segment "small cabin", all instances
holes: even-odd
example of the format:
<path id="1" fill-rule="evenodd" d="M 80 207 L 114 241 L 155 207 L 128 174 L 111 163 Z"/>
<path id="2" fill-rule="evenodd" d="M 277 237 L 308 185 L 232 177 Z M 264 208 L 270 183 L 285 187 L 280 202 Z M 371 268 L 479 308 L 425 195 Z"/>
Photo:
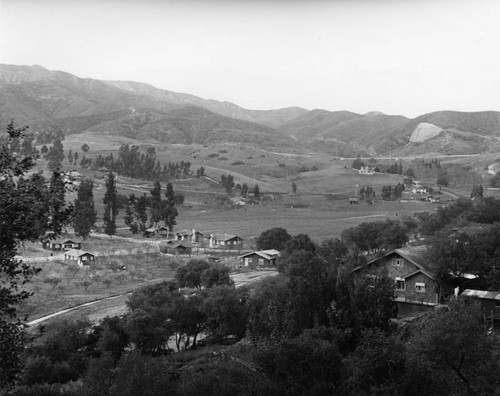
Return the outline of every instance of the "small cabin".
<path id="1" fill-rule="evenodd" d="M 176 255 L 191 255 L 192 247 L 191 243 L 187 240 L 178 241 L 176 240 L 171 240 L 164 243 L 160 244 L 159 248 L 161 253 L 171 254 Z"/>
<path id="2" fill-rule="evenodd" d="M 46 249 L 54 251 L 66 251 L 72 249 L 81 249 L 83 243 L 68 239 L 64 240 L 56 240 L 46 239 L 42 241 L 42 245 L 44 249 Z"/>
<path id="3" fill-rule="evenodd" d="M 280 252 L 271 248 L 270 250 L 265 250 L 252 252 L 241 256 L 242 262 L 242 266 L 248 268 L 255 269 L 268 268 L 272 268 L 276 266 L 276 259 L 280 256 Z"/>
<path id="4" fill-rule="evenodd" d="M 164 226 L 161 226 L 157 227 L 151 227 L 145 230 L 144 232 L 144 236 L 149 237 L 156 237 L 158 236 L 163 238 L 167 238 L 169 235 L 169 231 L 168 227 Z"/>
<path id="5" fill-rule="evenodd" d="M 243 239 L 237 235 L 217 234 L 211 234 L 209 241 L 209 246 L 213 248 L 213 247 L 234 248 L 241 248 L 243 244 Z"/>
<path id="6" fill-rule="evenodd" d="M 81 267 L 90 265 L 96 261 L 96 257 L 94 254 L 81 250 L 75 249 L 74 249 L 67 251 L 64 255 L 64 259 L 70 261 L 74 262 Z"/>

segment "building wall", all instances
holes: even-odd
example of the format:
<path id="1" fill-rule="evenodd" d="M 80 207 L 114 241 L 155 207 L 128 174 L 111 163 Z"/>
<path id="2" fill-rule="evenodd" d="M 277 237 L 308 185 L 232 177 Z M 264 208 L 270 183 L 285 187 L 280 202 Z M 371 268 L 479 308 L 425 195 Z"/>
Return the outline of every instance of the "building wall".
<path id="1" fill-rule="evenodd" d="M 438 299 L 437 286 L 436 282 L 424 274 L 423 273 L 419 273 L 406 279 L 406 291 L 405 296 L 407 301 L 429 304 L 438 304 Z M 425 291 L 424 293 L 416 291 L 416 283 L 425 283 Z"/>
<path id="2" fill-rule="evenodd" d="M 406 260 L 397 254 L 391 254 L 390 256 L 382 258 L 371 266 L 380 269 L 385 268 L 387 272 L 388 276 L 394 279 L 398 277 L 402 277 L 412 273 L 419 269 L 416 265 Z M 398 266 L 392 259 L 397 259 L 402 260 Z"/>
<path id="3" fill-rule="evenodd" d="M 270 266 L 270 260 L 268 260 L 256 254 L 254 254 L 243 258 L 243 262 L 242 265 L 254 269 L 258 266 L 262 266 L 266 267 Z M 248 261 L 245 260 L 248 259 Z M 248 265 L 245 264 L 248 263 Z"/>
<path id="4" fill-rule="evenodd" d="M 416 303 L 435 304 L 437 303 L 436 282 L 423 273 L 417 273 L 415 275 L 405 279 L 405 290 L 395 290 L 396 300 L 400 302 L 411 301 Z M 369 271 L 379 271 L 386 270 L 388 276 L 396 281 L 397 278 L 402 278 L 420 269 L 417 266 L 402 257 L 396 253 L 394 253 L 372 264 Z M 425 283 L 425 293 L 415 291 L 416 283 Z M 394 259 L 401 260 L 398 262 L 394 261 Z"/>

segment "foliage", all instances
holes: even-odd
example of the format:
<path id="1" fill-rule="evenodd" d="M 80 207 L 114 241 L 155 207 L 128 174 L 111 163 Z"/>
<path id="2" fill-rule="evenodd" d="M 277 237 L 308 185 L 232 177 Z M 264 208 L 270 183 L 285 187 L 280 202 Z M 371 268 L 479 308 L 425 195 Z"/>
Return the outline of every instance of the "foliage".
<path id="1" fill-rule="evenodd" d="M 387 250 L 397 248 L 403 246 L 408 240 L 409 229 L 414 226 L 410 223 L 405 223 L 388 219 L 386 221 L 374 222 L 367 222 L 359 224 L 358 226 L 346 229 L 342 233 L 342 239 L 346 245 L 363 252 L 373 253 L 382 250 Z"/>
<path id="2" fill-rule="evenodd" d="M 130 310 L 126 317 L 126 330 L 131 340 L 142 353 L 157 355 L 162 355 L 168 351 L 168 341 L 175 331 L 172 323 L 168 322 L 172 301 L 176 296 L 177 286 L 170 282 L 164 282 L 159 284 L 154 285 L 135 291 L 131 296 L 127 304 Z"/>
<path id="3" fill-rule="evenodd" d="M 202 310 L 206 318 L 206 330 L 210 336 L 217 340 L 222 340 L 232 335 L 239 339 L 245 337 L 247 317 L 246 301 L 248 297 L 246 291 L 239 290 L 226 286 L 220 286 L 204 290 L 202 306 Z"/>
<path id="4" fill-rule="evenodd" d="M 85 239 L 89 236 L 92 228 L 95 224 L 97 218 L 97 214 L 95 210 L 93 196 L 93 183 L 92 179 L 84 179 L 79 186 L 77 198 L 74 203 L 74 209 L 73 226 L 75 234 Z"/>
<path id="5" fill-rule="evenodd" d="M 337 389 L 341 382 L 343 370 L 341 356 L 336 346 L 326 341 L 313 338 L 307 334 L 296 338 L 284 340 L 276 344 L 261 344 L 254 354 L 254 360 L 259 370 L 264 373 L 275 386 L 275 393 L 279 395 L 318 395 L 336 394 Z"/>
<path id="6" fill-rule="evenodd" d="M 64 158 L 64 149 L 61 140 L 57 137 L 46 155 L 46 159 L 48 160 L 48 166 L 49 170 L 54 171 L 60 168 L 62 162 Z"/>
<path id="7" fill-rule="evenodd" d="M 488 332 L 484 325 L 479 304 L 463 299 L 457 301 L 449 301 L 449 310 L 435 311 L 413 331 L 409 344 L 410 353 L 417 357 L 429 367 L 433 377 L 441 375 L 445 376 L 451 388 L 458 386 L 463 389 L 456 389 L 460 394 L 493 394 L 500 371 L 498 359 L 495 354 L 498 349 L 498 341 L 495 335 Z"/>
<path id="8" fill-rule="evenodd" d="M 339 273 L 336 285 L 336 294 L 335 301 L 332 307 L 331 318 L 332 322 L 344 330 L 349 339 L 347 341 L 351 347 L 356 344 L 364 330 L 368 329 L 377 328 L 387 332 L 390 328 L 390 320 L 394 315 L 395 311 L 394 302 L 395 288 L 394 281 L 386 275 L 382 273 L 375 273 L 368 276 L 361 276 L 353 273 L 345 267 Z"/>
<path id="9" fill-rule="evenodd" d="M 398 334 L 387 334 L 379 329 L 368 329 L 363 333 L 358 345 L 354 351 L 349 357 L 347 363 L 350 374 L 346 387 L 351 394 L 359 395 L 364 394 L 368 395 L 377 394 L 398 394 L 398 388 L 405 371 L 406 356 L 405 343 Z"/>
<path id="10" fill-rule="evenodd" d="M 316 251 L 316 246 L 314 242 L 310 239 L 309 235 L 305 234 L 299 234 L 291 238 L 291 239 L 284 243 L 283 256 L 286 257 L 290 256 L 293 252 L 303 250 L 310 252 L 314 254 Z"/>
<path id="11" fill-rule="evenodd" d="M 175 207 L 176 201 L 176 196 L 174 192 L 173 186 L 171 183 L 167 183 L 165 195 L 166 198 L 165 203 L 164 215 L 163 219 L 165 224 L 168 228 L 170 232 L 171 232 L 176 224 L 176 219 L 178 212 Z"/>
<path id="12" fill-rule="evenodd" d="M 258 251 L 259 250 L 275 249 L 280 251 L 284 249 L 286 243 L 292 238 L 290 234 L 284 228 L 278 227 L 274 227 L 276 228 L 269 229 L 261 233 L 256 242 Z"/>
<path id="13" fill-rule="evenodd" d="M 289 296 L 288 279 L 282 275 L 279 275 L 262 280 L 250 296 L 248 303 L 248 328 L 250 337 L 253 342 L 257 342 L 261 340 L 269 340 L 278 341 L 285 337 L 287 330 L 287 308 L 289 304 Z"/>
<path id="14" fill-rule="evenodd" d="M 210 264 L 206 260 L 198 259 L 192 259 L 187 262 L 187 264 L 178 268 L 175 277 L 180 287 L 185 287 L 201 289 L 203 283 L 202 279 L 202 275 L 204 271 L 210 268 Z"/>
<path id="15" fill-rule="evenodd" d="M 234 181 L 234 177 L 231 175 L 227 175 L 223 174 L 222 176 L 221 174 L 221 183 L 222 185 L 225 189 L 227 194 L 230 194 L 233 189 L 235 184 Z"/>
<path id="16" fill-rule="evenodd" d="M 222 264 L 218 263 L 214 263 L 208 268 L 202 272 L 201 277 L 202 283 L 205 288 L 209 288 L 217 286 L 232 286 L 234 283 L 230 276 L 230 268 Z"/>
<path id="17" fill-rule="evenodd" d="M 110 172 L 107 177 L 106 184 L 106 192 L 103 201 L 105 206 L 103 219 L 104 223 L 104 232 L 110 236 L 114 235 L 116 232 L 116 218 L 119 211 L 117 203 L 117 198 L 116 181 L 114 173 Z"/>
<path id="18" fill-rule="evenodd" d="M 88 152 L 90 148 L 88 144 L 85 143 L 81 146 L 81 150 L 86 153 Z"/>
<path id="19" fill-rule="evenodd" d="M 23 325 L 25 321 L 17 317 L 17 305 L 30 297 L 31 293 L 23 287 L 39 270 L 15 258 L 17 247 L 24 241 L 35 241 L 49 230 L 59 233 L 69 218 L 71 207 L 65 207 L 65 189 L 59 173 L 54 173 L 49 183 L 40 173 L 26 174 L 34 166 L 33 157 L 23 155 L 12 150 L 14 146 L 22 139 L 25 128 L 16 129 L 12 121 L 7 126 L 7 137 L 0 138 L 0 276 L 2 280 L 0 287 L 0 357 L 0 387 L 5 386 L 13 380 L 20 367 L 20 354 L 23 348 L 24 338 Z"/>

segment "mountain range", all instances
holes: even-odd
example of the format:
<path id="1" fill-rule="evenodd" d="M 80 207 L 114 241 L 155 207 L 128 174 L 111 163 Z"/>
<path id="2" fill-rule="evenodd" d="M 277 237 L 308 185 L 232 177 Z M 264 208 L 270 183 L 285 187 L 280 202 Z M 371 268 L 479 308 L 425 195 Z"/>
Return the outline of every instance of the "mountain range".
<path id="1" fill-rule="evenodd" d="M 95 131 L 138 139 L 155 139 L 162 142 L 188 144 L 210 144 L 223 142 L 252 145 L 284 151 L 318 151 L 340 156 L 371 155 L 469 154 L 476 154 L 500 151 L 500 112 L 490 111 L 469 113 L 450 111 L 436 111 L 412 119 L 397 115 L 387 115 L 377 112 L 359 114 L 347 111 L 308 110 L 298 107 L 292 107 L 274 110 L 249 110 L 232 103 L 203 99 L 192 95 L 164 90 L 144 83 L 128 81 L 108 81 L 77 77 L 63 71 L 51 71 L 39 66 L 0 65 L 0 122 L 4 125 L 12 119 L 19 125 L 28 125 L 35 131 L 51 128 L 61 129 L 67 134 Z"/>

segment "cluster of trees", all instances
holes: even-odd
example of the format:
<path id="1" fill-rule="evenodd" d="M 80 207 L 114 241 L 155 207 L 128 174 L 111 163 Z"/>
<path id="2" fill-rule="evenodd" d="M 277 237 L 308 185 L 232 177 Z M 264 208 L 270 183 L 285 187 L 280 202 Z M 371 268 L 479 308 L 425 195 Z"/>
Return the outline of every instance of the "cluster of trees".
<path id="1" fill-rule="evenodd" d="M 11 121 L 7 126 L 7 135 L 0 138 L 0 276 L 1 280 L 0 289 L 0 389 L 15 379 L 21 365 L 20 357 L 24 347 L 25 337 L 24 329 L 25 319 L 17 317 L 17 306 L 27 300 L 32 294 L 22 286 L 41 270 L 15 258 L 17 249 L 24 241 L 35 241 L 50 230 L 57 234 L 61 232 L 63 226 L 68 223 L 72 208 L 66 205 L 65 196 L 65 185 L 59 172 L 53 172 L 49 181 L 37 172 L 28 173 L 34 166 L 33 150 L 28 153 L 17 148 L 24 146 L 24 133 L 27 128 L 16 128 Z"/>
<path id="2" fill-rule="evenodd" d="M 466 198 L 460 198 L 452 204 L 445 207 L 440 206 L 435 213 L 424 212 L 417 215 L 419 221 L 419 232 L 430 237 L 439 231 L 448 229 L 452 227 L 469 223 L 493 224 L 500 221 L 500 200 L 493 197 L 488 197 L 474 200 Z"/>
<path id="3" fill-rule="evenodd" d="M 156 149 L 153 147 L 148 147 L 144 150 L 139 146 L 136 145 L 122 144 L 119 149 L 117 158 L 114 157 L 112 153 L 106 156 L 99 155 L 93 159 L 83 157 L 80 163 L 81 167 L 90 167 L 93 169 L 103 168 L 121 175 L 148 180 L 156 180 L 165 181 L 187 177 L 192 175 L 191 164 L 189 161 L 171 162 L 162 166 L 161 162 L 156 160 Z M 204 176 L 206 170 L 202 167 L 196 170 L 196 177 Z"/>
<path id="4" fill-rule="evenodd" d="M 130 195 L 126 206 L 126 214 L 124 220 L 125 223 L 134 234 L 145 231 L 148 218 L 147 208 L 150 208 L 149 226 L 157 226 L 162 220 L 171 232 L 176 224 L 176 219 L 178 212 L 175 206 L 177 204 L 182 204 L 185 198 L 180 194 L 175 194 L 172 183 L 167 183 L 165 194 L 165 199 L 162 198 L 161 183 L 156 181 L 153 188 L 150 193 L 150 198 L 145 194 L 137 198 L 134 193 Z"/>
<path id="5" fill-rule="evenodd" d="M 370 186 L 369 185 L 367 186 L 362 186 L 360 190 L 359 191 L 359 197 L 360 199 L 369 201 L 373 199 L 375 197 L 375 193 L 374 189 Z"/>
<path id="6" fill-rule="evenodd" d="M 388 219 L 384 221 L 372 222 L 365 222 L 351 228 L 346 229 L 342 231 L 342 241 L 354 251 L 359 252 L 375 253 L 384 250 L 389 250 L 403 246 L 409 239 L 410 234 L 416 230 L 418 226 L 417 223 L 409 218 L 406 218 L 402 221 Z"/>
<path id="7" fill-rule="evenodd" d="M 221 177 L 221 184 L 224 188 L 225 189 L 227 194 L 230 194 L 232 191 L 235 185 L 234 178 L 232 175 L 228 174 L 229 175 L 222 174 Z"/>
<path id="8" fill-rule="evenodd" d="M 398 183 L 396 186 L 386 185 L 383 186 L 381 190 L 381 196 L 382 200 L 386 200 L 387 201 L 400 199 L 404 190 L 405 190 L 404 184 Z"/>
<path id="9" fill-rule="evenodd" d="M 230 287 L 227 277 L 211 287 L 200 288 L 208 264 L 193 260 L 177 271 L 178 282 L 171 281 L 146 287 L 133 293 L 128 302 L 129 311 L 123 318 L 107 318 L 98 326 L 82 323 L 59 325 L 56 333 L 46 332 L 45 338 L 26 350 L 24 369 L 17 383 L 19 394 L 32 394 L 36 391 L 107 395 L 140 394 L 207 395 L 234 394 L 260 395 L 391 394 L 422 395 L 493 394 L 500 371 L 498 356 L 500 350 L 497 337 L 486 330 L 479 307 L 467 300 L 451 301 L 448 309 L 434 311 L 423 320 L 400 327 L 390 319 L 394 316 L 394 282 L 382 273 L 369 277 L 354 276 L 350 269 L 360 262 L 340 240 L 327 240 L 317 245 L 305 234 L 290 236 L 277 229 L 274 235 L 284 242 L 278 275 L 267 279 L 250 289 Z M 192 364 L 190 355 L 181 352 L 199 347 L 201 333 L 205 336 L 204 344 L 237 341 L 245 336 L 249 341 L 244 348 L 245 362 L 236 354 L 239 348 L 202 354 L 204 360 Z M 188 297 L 178 292 L 181 284 L 199 289 Z M 181 351 L 179 355 L 171 353 L 171 349 Z M 273 233 L 269 230 L 264 233 L 270 238 Z"/>

